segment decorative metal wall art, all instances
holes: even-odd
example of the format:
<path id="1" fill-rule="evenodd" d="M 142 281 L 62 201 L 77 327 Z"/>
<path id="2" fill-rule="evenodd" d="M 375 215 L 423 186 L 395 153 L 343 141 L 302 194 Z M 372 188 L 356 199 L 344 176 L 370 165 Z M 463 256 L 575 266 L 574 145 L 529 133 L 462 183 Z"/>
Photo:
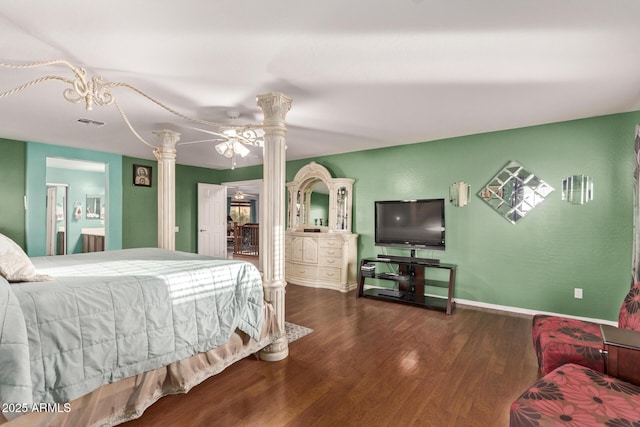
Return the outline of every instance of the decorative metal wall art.
<path id="1" fill-rule="evenodd" d="M 463 207 L 469 203 L 470 185 L 464 182 L 456 182 L 450 186 L 449 196 L 451 204 L 456 207 Z"/>
<path id="2" fill-rule="evenodd" d="M 591 177 L 583 175 L 574 175 L 568 177 L 562 181 L 562 199 L 572 204 L 584 204 L 593 200 L 593 181 Z"/>
<path id="3" fill-rule="evenodd" d="M 516 162 L 511 160 L 507 165 L 494 176 L 485 187 L 483 187 L 477 195 L 503 217 L 513 224 L 523 217 L 530 213 L 532 209 L 541 204 L 554 188 Z"/>

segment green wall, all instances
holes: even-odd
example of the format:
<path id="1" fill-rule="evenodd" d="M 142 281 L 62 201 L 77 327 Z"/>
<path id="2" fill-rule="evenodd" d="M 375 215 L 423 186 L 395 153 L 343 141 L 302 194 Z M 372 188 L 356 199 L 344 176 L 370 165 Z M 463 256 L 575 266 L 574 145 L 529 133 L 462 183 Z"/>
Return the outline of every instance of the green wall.
<path id="1" fill-rule="evenodd" d="M 259 179 L 263 178 L 263 165 L 257 165 L 259 166 L 254 166 L 242 168 L 231 169 L 219 171 L 220 175 L 220 182 L 234 182 L 247 181 Z"/>
<path id="2" fill-rule="evenodd" d="M 218 184 L 221 182 L 219 177 L 220 171 L 203 168 L 180 165 L 176 165 L 176 225 L 180 227 L 179 231 L 176 235 L 176 249 L 191 252 L 197 252 L 197 237 L 198 233 L 197 212 L 198 202 L 197 183 Z"/>
<path id="3" fill-rule="evenodd" d="M 446 205 L 446 251 L 418 251 L 418 256 L 433 257 L 458 265 L 455 297 L 461 300 L 611 320 L 615 320 L 622 300 L 629 287 L 632 244 L 633 160 L 634 128 L 640 121 L 640 111 L 560 123 L 467 136 L 457 138 L 287 162 L 286 178 L 289 182 L 301 167 L 313 160 L 327 167 L 335 177 L 355 178 L 353 231 L 359 233 L 358 258 L 372 256 L 383 251 L 406 255 L 408 251 L 374 247 L 373 204 L 375 200 L 418 198 L 448 198 L 449 185 L 457 181 L 469 182 L 472 188 L 471 203 L 462 209 Z M 157 246 L 157 164 L 152 161 L 123 157 L 120 177 L 122 192 L 122 247 Z M 475 195 L 510 160 L 518 161 L 556 189 L 545 202 L 514 226 L 502 218 Z M 262 166 L 219 171 L 180 165 L 176 168 L 176 224 L 180 229 L 176 236 L 176 250 L 197 251 L 197 182 L 220 183 L 262 178 Z M 19 241 L 24 234 L 22 199 L 24 192 L 25 153 L 24 144 L 0 139 L 0 176 L 13 184 L 0 188 L 0 195 L 6 206 L 0 208 L 0 231 Z M 581 207 L 560 200 L 562 179 L 572 174 L 587 174 L 595 180 L 595 200 Z M 153 187 L 133 187 L 132 168 L 134 162 L 154 166 Z M 573 299 L 573 288 L 583 288 L 583 300 Z"/>
<path id="4" fill-rule="evenodd" d="M 26 148 L 24 142 L 4 139 L 0 139 L 0 201 L 0 233 L 4 234 L 12 239 L 24 249 L 26 245 L 24 200 L 25 191 L 26 167 Z"/>
<path id="5" fill-rule="evenodd" d="M 124 249 L 139 247 L 157 247 L 157 226 L 158 222 L 157 211 L 157 162 L 123 156 L 122 161 L 122 179 L 123 187 L 122 191 L 123 229 L 122 244 Z M 152 187 L 146 187 L 133 185 L 133 164 L 152 166 Z"/>
<path id="6" fill-rule="evenodd" d="M 408 255 L 408 251 L 374 247 L 374 201 L 422 198 L 448 198 L 449 185 L 460 180 L 472 185 L 471 203 L 462 209 L 446 205 L 446 251 L 418 251 L 417 256 L 435 258 L 458 265 L 455 298 L 483 303 L 616 321 L 620 305 L 629 288 L 632 244 L 633 186 L 632 178 L 634 130 L 640 119 L 640 112 L 627 113 L 461 137 L 422 143 L 291 161 L 287 162 L 286 181 L 292 180 L 296 172 L 311 160 L 326 166 L 335 177 L 355 178 L 354 195 L 353 231 L 359 234 L 358 258 L 367 257 L 383 252 Z M 556 188 L 548 199 L 515 225 L 502 218 L 475 195 L 510 160 L 517 161 Z M 561 181 L 573 174 L 587 174 L 595 180 L 595 200 L 581 207 L 561 201 Z M 262 168 L 253 167 L 221 172 L 221 183 L 262 178 Z M 574 288 L 583 288 L 584 297 L 580 300 L 573 298 Z"/>
<path id="7" fill-rule="evenodd" d="M 492 304 L 611 320 L 616 320 L 621 302 L 629 288 L 632 241 L 633 146 L 635 125 L 640 122 L 640 113 L 635 112 L 582 120 L 454 138 L 445 140 L 289 162 L 287 166 L 287 180 L 291 180 L 300 167 L 313 160 L 327 167 L 334 176 L 355 178 L 353 231 L 359 234 L 359 259 L 385 251 L 408 256 L 408 252 L 374 247 L 374 200 L 429 198 L 448 198 L 449 185 L 457 181 L 466 181 L 472 188 L 471 204 L 461 209 L 446 205 L 446 251 L 418 251 L 418 256 L 433 258 L 458 265 L 455 298 Z M 546 181 L 556 189 L 544 203 L 514 225 L 502 218 L 475 194 L 510 160 L 517 161 Z M 586 174 L 594 179 L 595 200 L 581 207 L 561 201 L 561 180 L 572 174 Z M 584 298 L 580 300 L 572 298 L 575 287 L 584 289 Z"/>
<path id="8" fill-rule="evenodd" d="M 122 180 L 124 184 L 123 189 L 123 215 L 125 219 L 123 227 L 123 248 L 144 247 L 157 247 L 157 162 L 128 157 L 124 156 L 123 161 Z M 204 168 L 181 165 L 176 165 L 176 194 L 175 198 L 176 210 L 176 226 L 180 228 L 176 236 L 176 250 L 197 253 L 197 183 L 220 184 L 220 171 Z M 152 187 L 133 186 L 133 164 L 139 164 L 153 166 Z"/>

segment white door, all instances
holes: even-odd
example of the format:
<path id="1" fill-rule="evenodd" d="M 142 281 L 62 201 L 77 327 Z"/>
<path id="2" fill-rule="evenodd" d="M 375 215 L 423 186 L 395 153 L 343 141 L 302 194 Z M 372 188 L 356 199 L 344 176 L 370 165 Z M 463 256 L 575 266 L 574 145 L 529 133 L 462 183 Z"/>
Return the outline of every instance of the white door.
<path id="1" fill-rule="evenodd" d="M 226 186 L 198 183 L 198 253 L 204 255 L 226 258 L 227 254 L 227 190 Z"/>

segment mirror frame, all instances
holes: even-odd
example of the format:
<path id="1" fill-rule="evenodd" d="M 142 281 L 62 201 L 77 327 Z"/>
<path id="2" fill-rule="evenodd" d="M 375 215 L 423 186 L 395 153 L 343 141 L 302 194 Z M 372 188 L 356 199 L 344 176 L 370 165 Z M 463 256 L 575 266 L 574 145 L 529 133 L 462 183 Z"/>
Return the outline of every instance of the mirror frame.
<path id="1" fill-rule="evenodd" d="M 296 174 L 293 181 L 286 184 L 288 191 L 288 205 L 287 228 L 291 230 L 304 231 L 345 232 L 351 232 L 352 202 L 353 195 L 352 193 L 354 180 L 349 178 L 333 178 L 330 173 L 325 167 L 314 162 L 310 162 L 299 170 Z M 321 226 L 314 223 L 312 219 L 308 217 L 310 209 L 312 189 L 320 180 L 327 186 L 329 194 L 329 200 L 328 223 Z"/>

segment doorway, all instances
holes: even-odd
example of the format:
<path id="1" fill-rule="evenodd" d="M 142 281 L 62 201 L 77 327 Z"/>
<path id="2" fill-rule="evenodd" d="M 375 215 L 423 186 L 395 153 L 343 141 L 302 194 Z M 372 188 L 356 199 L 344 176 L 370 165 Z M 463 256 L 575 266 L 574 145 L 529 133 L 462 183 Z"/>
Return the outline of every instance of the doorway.
<path id="1" fill-rule="evenodd" d="M 106 163 L 55 157 L 46 157 L 46 182 L 47 188 L 45 240 L 46 244 L 46 255 L 56 255 L 80 253 L 89 250 L 84 246 L 85 236 L 100 236 L 107 246 L 108 212 L 107 171 Z"/>
<path id="2" fill-rule="evenodd" d="M 263 183 L 262 179 L 251 180 L 221 183 L 227 188 L 227 212 L 229 224 L 227 240 L 228 240 L 229 258 L 235 257 L 252 262 L 262 271 L 262 246 L 264 230 L 260 225 L 262 221 L 262 210 L 260 206 L 260 199 Z M 237 240 L 243 238 L 242 242 Z"/>

